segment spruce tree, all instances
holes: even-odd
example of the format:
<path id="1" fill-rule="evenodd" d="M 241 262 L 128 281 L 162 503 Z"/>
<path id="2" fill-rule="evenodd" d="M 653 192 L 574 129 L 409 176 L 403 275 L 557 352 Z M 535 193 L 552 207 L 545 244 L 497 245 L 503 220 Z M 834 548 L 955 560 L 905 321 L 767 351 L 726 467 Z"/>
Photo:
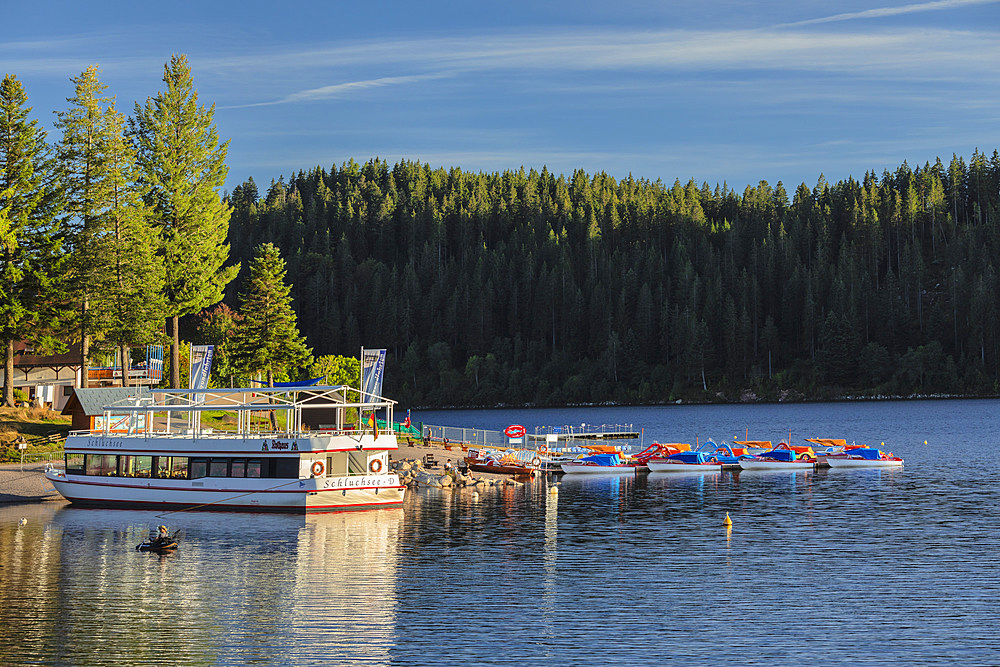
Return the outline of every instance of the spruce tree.
<path id="1" fill-rule="evenodd" d="M 290 286 L 285 283 L 285 263 L 276 247 L 269 242 L 258 246 L 250 267 L 250 275 L 244 290 L 240 295 L 240 312 L 242 319 L 237 324 L 229 349 L 235 366 L 248 374 L 266 371 L 268 386 L 273 386 L 275 372 L 308 365 L 312 359 L 312 350 L 306 347 L 305 340 L 299 333 L 296 314 L 291 305 Z"/>
<path id="2" fill-rule="evenodd" d="M 123 386 L 128 386 L 129 347 L 153 343 L 160 335 L 166 303 L 163 294 L 165 266 L 157 256 L 158 238 L 156 231 L 149 223 L 149 212 L 141 198 L 137 183 L 134 149 L 124 134 L 125 120 L 112 104 L 106 111 L 103 153 L 109 194 L 108 208 L 102 213 L 107 234 L 101 239 L 101 252 L 109 269 L 96 304 L 105 344 L 118 350 L 120 357 Z"/>
<path id="3" fill-rule="evenodd" d="M 226 241 L 231 210 L 219 195 L 228 171 L 225 162 L 229 142 L 220 143 L 213 121 L 214 107 L 199 106 L 186 55 L 174 55 L 164 67 L 165 90 L 136 107 L 131 123 L 142 179 L 147 189 L 146 200 L 153 210 L 160 237 L 161 252 L 166 268 L 165 291 L 173 341 L 171 347 L 171 385 L 180 386 L 178 319 L 221 301 L 224 289 L 237 274 L 240 265 L 225 267 L 229 257 L 229 246 Z"/>
<path id="4" fill-rule="evenodd" d="M 106 139 L 106 111 L 112 100 L 102 95 L 107 87 L 98 80 L 98 69 L 96 65 L 88 68 L 78 77 L 71 79 L 75 87 L 75 96 L 67 99 L 71 108 L 57 114 L 56 127 L 62 130 L 62 138 L 57 148 L 68 218 L 69 249 L 71 253 L 67 274 L 75 302 L 79 304 L 78 317 L 81 345 L 81 387 L 88 387 L 90 346 L 98 325 L 92 304 L 108 281 L 108 268 L 102 247 L 107 228 L 106 212 L 112 189 L 109 179 L 105 153 Z"/>
<path id="5" fill-rule="evenodd" d="M 58 219 L 62 202 L 58 194 L 55 166 L 45 141 L 46 135 L 35 120 L 27 119 L 31 109 L 21 82 L 14 75 L 6 75 L 0 83 L 0 339 L 6 352 L 2 404 L 13 407 L 14 345 L 15 340 L 29 339 L 45 348 L 57 347 L 50 325 L 59 319 L 56 312 L 59 302 L 54 293 L 63 264 Z"/>

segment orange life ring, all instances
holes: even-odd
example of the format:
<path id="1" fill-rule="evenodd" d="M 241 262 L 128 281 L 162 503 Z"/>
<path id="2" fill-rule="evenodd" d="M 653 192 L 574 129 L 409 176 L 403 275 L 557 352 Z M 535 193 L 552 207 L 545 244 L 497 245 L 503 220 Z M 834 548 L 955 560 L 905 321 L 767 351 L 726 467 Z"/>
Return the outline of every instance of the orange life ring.
<path id="1" fill-rule="evenodd" d="M 548 448 L 546 443 L 541 443 L 537 448 L 538 453 L 542 455 L 544 455 L 548 454 Z"/>
<path id="2" fill-rule="evenodd" d="M 311 467 L 311 471 L 314 476 L 318 476 L 322 475 L 324 470 L 324 464 L 320 461 L 315 461 Z"/>
<path id="3" fill-rule="evenodd" d="M 377 474 L 381 471 L 382 467 L 382 461 L 379 459 L 373 459 L 370 463 L 369 468 L 372 473 Z"/>

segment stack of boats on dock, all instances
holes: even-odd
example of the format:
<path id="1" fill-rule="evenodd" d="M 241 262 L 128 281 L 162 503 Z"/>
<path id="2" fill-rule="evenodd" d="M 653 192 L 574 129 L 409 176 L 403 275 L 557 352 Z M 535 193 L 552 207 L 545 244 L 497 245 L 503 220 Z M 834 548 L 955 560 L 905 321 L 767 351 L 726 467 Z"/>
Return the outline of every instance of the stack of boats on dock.
<path id="1" fill-rule="evenodd" d="M 807 439 L 808 445 L 790 445 L 784 442 L 774 445 L 769 441 L 734 441 L 732 445 L 725 444 L 719 445 L 710 440 L 694 449 L 687 443 L 654 443 L 638 454 L 630 456 L 620 451 L 602 451 L 561 463 L 561 470 L 566 473 L 633 473 L 646 470 L 653 473 L 711 473 L 726 470 L 775 470 L 780 471 L 809 470 L 819 467 L 844 468 L 881 468 L 902 467 L 902 458 L 865 445 L 849 444 L 843 439 Z"/>
<path id="2" fill-rule="evenodd" d="M 693 448 L 689 443 L 653 443 L 636 454 L 629 454 L 626 447 L 608 443 L 586 444 L 568 449 L 560 446 L 557 437 L 549 435 L 545 442 L 537 444 L 534 449 L 490 449 L 470 450 L 466 462 L 471 470 L 516 475 L 531 475 L 541 471 L 575 474 L 633 474 L 644 472 L 673 474 L 716 473 L 724 470 L 741 471 L 784 471 L 811 470 L 818 467 L 843 468 L 887 468 L 903 466 L 903 459 L 875 448 L 846 442 L 842 439 L 809 438 L 806 445 L 791 445 L 785 442 L 773 445 L 771 441 L 735 441 L 730 445 L 709 440 Z"/>

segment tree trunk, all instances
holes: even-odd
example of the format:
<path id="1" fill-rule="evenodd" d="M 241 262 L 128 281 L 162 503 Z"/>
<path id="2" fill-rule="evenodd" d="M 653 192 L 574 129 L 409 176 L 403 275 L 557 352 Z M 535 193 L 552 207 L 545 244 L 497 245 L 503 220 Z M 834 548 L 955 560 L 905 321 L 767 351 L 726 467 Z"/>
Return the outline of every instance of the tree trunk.
<path id="1" fill-rule="evenodd" d="M 129 355 L 129 348 L 123 344 L 120 347 L 120 362 L 122 374 L 122 387 L 129 387 L 129 378 L 128 373 L 130 365 L 128 357 Z"/>
<path id="2" fill-rule="evenodd" d="M 13 390 L 14 386 L 14 339 L 9 339 L 6 346 L 5 369 L 3 392 L 3 405 L 6 407 L 14 407 L 14 394 Z"/>
<path id="3" fill-rule="evenodd" d="M 172 335 L 171 354 L 171 387 L 177 389 L 181 388 L 180 374 L 179 343 L 180 345 L 179 332 L 179 316 L 174 315 L 170 317 Z"/>
<path id="4" fill-rule="evenodd" d="M 79 388 L 89 388 L 89 368 L 88 364 L 90 336 L 87 327 L 87 317 L 89 302 L 85 297 L 81 307 L 81 338 L 80 377 Z"/>
<path id="5" fill-rule="evenodd" d="M 278 428 L 276 418 L 276 410 L 270 410 L 269 415 L 272 431 L 273 432 L 277 432 Z M 267 386 L 273 388 L 274 384 L 272 368 L 271 370 L 270 366 L 267 370 Z M 269 394 L 268 401 L 269 403 L 271 399 Z"/>

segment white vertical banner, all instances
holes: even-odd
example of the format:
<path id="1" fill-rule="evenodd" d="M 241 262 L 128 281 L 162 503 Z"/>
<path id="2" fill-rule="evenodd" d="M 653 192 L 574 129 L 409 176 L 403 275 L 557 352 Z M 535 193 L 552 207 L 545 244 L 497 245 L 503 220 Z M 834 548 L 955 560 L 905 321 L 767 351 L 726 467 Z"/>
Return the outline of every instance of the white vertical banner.
<path id="1" fill-rule="evenodd" d="M 364 394 L 363 400 L 369 400 L 372 395 L 381 397 L 386 354 L 386 349 L 362 349 L 361 356 L 361 389 Z"/>
<path id="2" fill-rule="evenodd" d="M 209 382 L 211 368 L 214 349 L 213 345 L 202 345 L 200 346 L 192 345 L 190 349 L 189 389 L 207 389 Z M 197 402 L 204 400 L 204 394 L 197 394 L 193 399 Z"/>

